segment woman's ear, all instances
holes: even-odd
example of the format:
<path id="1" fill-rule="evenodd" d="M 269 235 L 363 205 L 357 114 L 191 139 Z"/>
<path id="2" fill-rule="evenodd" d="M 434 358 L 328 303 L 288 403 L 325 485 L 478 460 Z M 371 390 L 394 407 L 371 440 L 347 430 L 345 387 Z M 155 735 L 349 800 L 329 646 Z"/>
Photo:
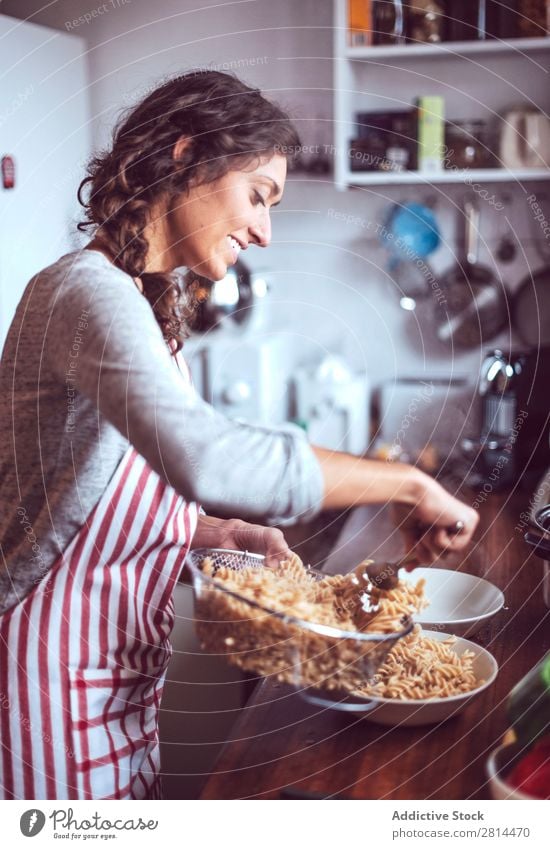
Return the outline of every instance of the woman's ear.
<path id="1" fill-rule="evenodd" d="M 186 150 L 190 144 L 190 139 L 186 136 L 181 136 L 174 145 L 172 153 L 172 158 L 177 161 L 181 160 Z"/>

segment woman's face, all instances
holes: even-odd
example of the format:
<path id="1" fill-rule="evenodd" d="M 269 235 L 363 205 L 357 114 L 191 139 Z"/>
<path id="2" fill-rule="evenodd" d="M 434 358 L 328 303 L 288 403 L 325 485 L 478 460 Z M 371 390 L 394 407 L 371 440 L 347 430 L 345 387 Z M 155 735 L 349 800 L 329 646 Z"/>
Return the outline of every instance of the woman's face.
<path id="1" fill-rule="evenodd" d="M 213 281 L 224 278 L 228 268 L 236 262 L 240 252 L 252 244 L 266 247 L 271 239 L 270 207 L 279 202 L 283 191 L 287 168 L 285 155 L 276 154 L 258 163 L 254 162 L 248 169 L 231 171 L 213 182 L 191 188 L 189 192 L 172 200 L 164 220 L 164 265 L 167 257 L 171 269 L 184 266 Z"/>

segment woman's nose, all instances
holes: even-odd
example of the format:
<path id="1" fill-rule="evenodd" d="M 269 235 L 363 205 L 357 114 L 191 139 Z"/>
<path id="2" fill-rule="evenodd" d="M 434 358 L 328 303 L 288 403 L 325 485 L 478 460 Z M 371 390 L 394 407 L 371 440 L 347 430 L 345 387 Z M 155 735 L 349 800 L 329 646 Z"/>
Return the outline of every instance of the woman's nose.
<path id="1" fill-rule="evenodd" d="M 267 247 L 271 241 L 271 224 L 269 212 L 267 208 L 250 229 L 253 240 L 258 246 Z"/>

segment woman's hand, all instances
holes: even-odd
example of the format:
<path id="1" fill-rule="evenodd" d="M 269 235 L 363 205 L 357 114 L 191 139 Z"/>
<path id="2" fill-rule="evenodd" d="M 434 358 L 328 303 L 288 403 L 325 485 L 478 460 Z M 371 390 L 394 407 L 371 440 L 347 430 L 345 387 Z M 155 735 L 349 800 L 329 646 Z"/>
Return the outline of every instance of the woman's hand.
<path id="1" fill-rule="evenodd" d="M 419 563 L 429 563 L 452 552 L 462 551 L 469 543 L 479 520 L 478 513 L 472 508 L 452 496 L 432 478 L 420 472 L 417 481 L 417 494 L 413 503 L 403 504 L 395 504 L 393 508 L 397 526 L 405 537 L 406 551 L 414 556 Z"/>
<path id="2" fill-rule="evenodd" d="M 244 551 L 265 555 L 267 566 L 275 566 L 282 560 L 288 559 L 292 554 L 281 531 L 277 529 L 249 523 L 236 519 L 224 520 L 204 515 L 200 515 L 193 541 L 193 548 L 221 548 Z"/>

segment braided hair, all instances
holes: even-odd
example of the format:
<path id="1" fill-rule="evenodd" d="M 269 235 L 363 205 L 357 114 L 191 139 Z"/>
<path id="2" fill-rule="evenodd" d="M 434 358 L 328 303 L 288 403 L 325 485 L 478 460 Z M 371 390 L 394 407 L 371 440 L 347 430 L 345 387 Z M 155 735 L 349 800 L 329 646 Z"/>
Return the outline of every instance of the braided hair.
<path id="1" fill-rule="evenodd" d="M 77 225 L 80 232 L 92 227 L 95 237 L 108 252 L 118 267 L 142 283 L 143 293 L 151 305 L 164 337 L 175 351 L 181 348 L 194 307 L 184 282 L 174 272 L 145 273 L 148 245 L 145 232 L 153 206 L 163 199 L 171 199 L 193 186 L 211 182 L 263 156 L 282 151 L 290 160 L 298 151 L 300 140 L 287 114 L 278 106 L 265 98 L 258 89 L 247 86 L 231 74 L 208 70 L 194 70 L 168 80 L 150 93 L 136 106 L 120 119 L 114 131 L 111 149 L 92 157 L 78 191 L 78 198 L 86 213 L 86 218 Z M 178 160 L 173 157 L 174 144 L 183 137 L 189 140 Z M 89 195 L 84 200 L 83 189 L 89 185 Z"/>

